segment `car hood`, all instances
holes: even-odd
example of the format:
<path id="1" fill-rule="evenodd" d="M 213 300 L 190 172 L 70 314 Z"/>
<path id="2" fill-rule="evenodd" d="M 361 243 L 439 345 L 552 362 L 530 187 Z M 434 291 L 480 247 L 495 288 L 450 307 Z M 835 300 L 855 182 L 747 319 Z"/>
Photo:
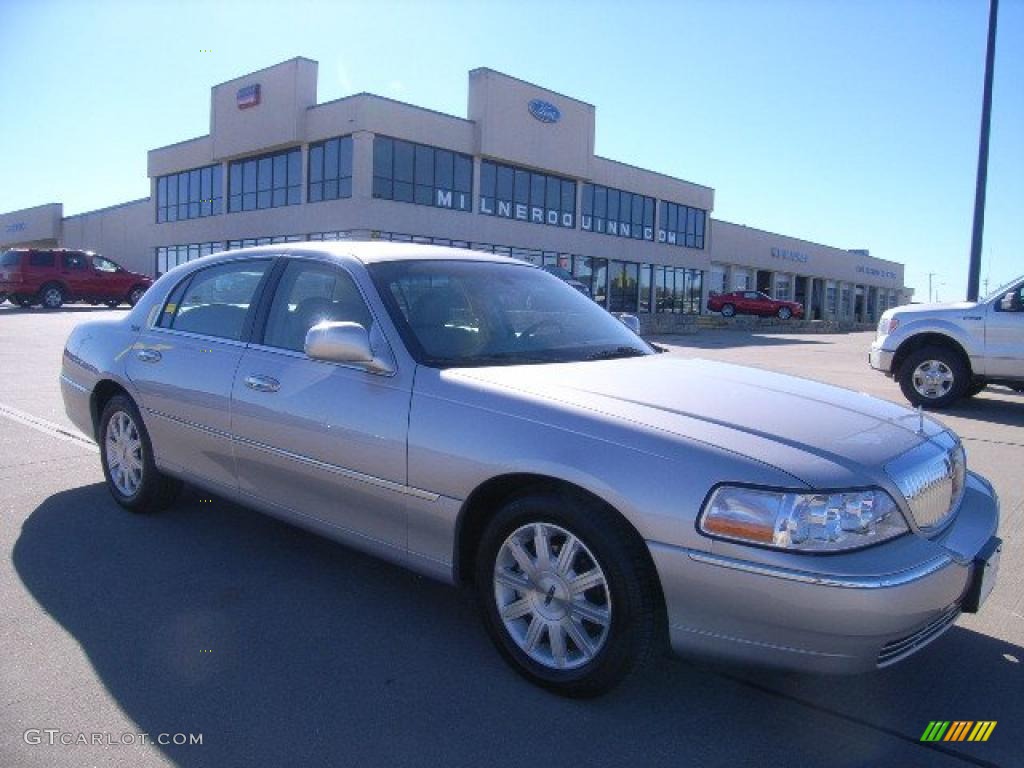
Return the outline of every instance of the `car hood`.
<path id="1" fill-rule="evenodd" d="M 892 309 L 890 314 L 907 315 L 919 314 L 940 315 L 946 314 L 953 315 L 962 315 L 962 312 L 980 308 L 980 304 L 976 302 L 966 302 L 944 303 L 918 304 L 905 305 Z"/>
<path id="2" fill-rule="evenodd" d="M 590 411 L 612 420 L 729 450 L 777 468 L 811 486 L 888 484 L 882 465 L 945 429 L 941 425 L 907 408 L 857 392 L 796 377 L 719 362 L 658 356 L 580 363 L 447 370 L 449 381 L 501 389 L 504 393 Z"/>

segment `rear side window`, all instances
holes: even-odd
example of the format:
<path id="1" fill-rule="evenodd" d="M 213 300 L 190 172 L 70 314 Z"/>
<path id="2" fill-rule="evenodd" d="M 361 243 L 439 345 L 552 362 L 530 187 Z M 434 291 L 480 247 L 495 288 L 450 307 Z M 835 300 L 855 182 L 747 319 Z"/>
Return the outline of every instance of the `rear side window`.
<path id="1" fill-rule="evenodd" d="M 29 259 L 30 266 L 37 267 L 55 267 L 55 257 L 53 252 L 30 252 Z"/>
<path id="2" fill-rule="evenodd" d="M 20 263 L 21 252 L 11 250 L 7 250 L 0 257 L 0 266 L 5 267 L 11 267 L 18 266 Z"/>
<path id="3" fill-rule="evenodd" d="M 246 318 L 262 279 L 271 263 L 269 259 L 234 262 L 208 268 L 195 273 L 184 288 L 180 286 L 174 290 L 158 323 L 162 327 L 231 340 L 241 340 Z"/>
<path id="4" fill-rule="evenodd" d="M 65 269 L 84 269 L 85 265 L 85 258 L 83 254 L 77 253 L 65 253 L 63 256 L 63 265 Z"/>

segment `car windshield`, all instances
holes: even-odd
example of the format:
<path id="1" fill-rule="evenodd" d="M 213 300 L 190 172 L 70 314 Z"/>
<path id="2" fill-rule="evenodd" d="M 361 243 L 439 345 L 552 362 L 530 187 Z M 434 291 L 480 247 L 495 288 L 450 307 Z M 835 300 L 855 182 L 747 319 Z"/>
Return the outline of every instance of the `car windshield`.
<path id="1" fill-rule="evenodd" d="M 533 266 L 481 261 L 413 260 L 373 264 L 368 268 L 381 295 L 409 350 L 421 364 L 436 367 L 531 364 L 606 359 L 655 354 L 651 347 L 593 301 L 555 277 Z"/>

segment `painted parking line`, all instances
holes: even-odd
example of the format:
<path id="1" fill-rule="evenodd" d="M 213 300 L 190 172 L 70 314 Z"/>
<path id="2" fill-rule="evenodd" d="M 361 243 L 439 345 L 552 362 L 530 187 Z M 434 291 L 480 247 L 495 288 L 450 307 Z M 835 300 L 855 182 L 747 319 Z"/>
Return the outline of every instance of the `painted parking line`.
<path id="1" fill-rule="evenodd" d="M 93 452 L 98 452 L 98 446 L 90 439 L 72 429 L 27 413 L 0 402 L 0 416 L 28 427 L 46 435 L 73 443 Z"/>

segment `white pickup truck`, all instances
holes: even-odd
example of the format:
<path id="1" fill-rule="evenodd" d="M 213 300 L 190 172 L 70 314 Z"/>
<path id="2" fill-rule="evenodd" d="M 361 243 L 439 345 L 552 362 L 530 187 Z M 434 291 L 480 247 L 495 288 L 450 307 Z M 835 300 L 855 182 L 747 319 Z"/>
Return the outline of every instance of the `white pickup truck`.
<path id="1" fill-rule="evenodd" d="M 989 384 L 1002 384 L 1024 392 L 1024 275 L 981 301 L 948 304 L 908 305 L 887 310 L 881 317 L 875 339 L 868 354 L 871 367 L 895 378 L 907 399 L 913 404 L 937 409 L 947 407 L 960 398 L 976 395 Z"/>

